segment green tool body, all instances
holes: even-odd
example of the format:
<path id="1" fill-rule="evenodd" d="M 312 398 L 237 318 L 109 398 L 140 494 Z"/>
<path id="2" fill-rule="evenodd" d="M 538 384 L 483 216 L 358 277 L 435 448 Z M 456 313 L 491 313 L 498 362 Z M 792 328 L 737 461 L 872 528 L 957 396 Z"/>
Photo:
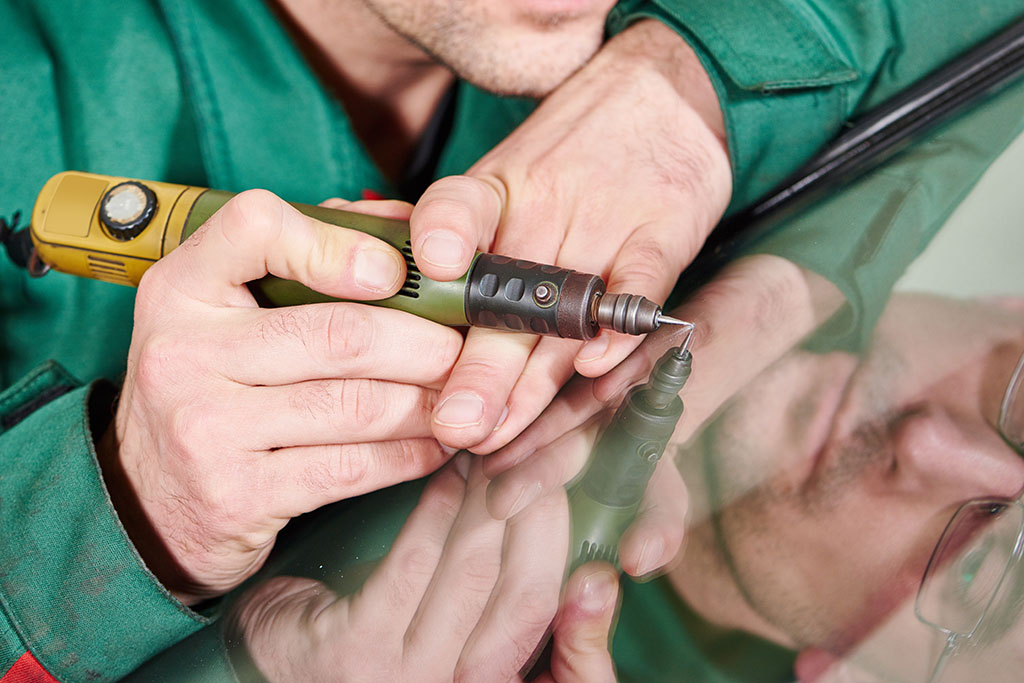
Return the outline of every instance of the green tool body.
<path id="1" fill-rule="evenodd" d="M 304 204 L 293 204 L 300 212 L 323 222 L 364 232 L 389 244 L 403 254 L 408 273 L 399 292 L 391 297 L 364 303 L 398 309 L 449 326 L 469 325 L 586 340 L 595 337 L 603 327 L 635 336 L 655 330 L 664 322 L 679 322 L 662 314 L 660 307 L 640 295 L 607 293 L 600 276 L 485 252 L 476 254 L 465 276 L 445 283 L 425 277 L 413 261 L 409 224 L 405 221 Z M 52 177 L 38 194 L 30 228 L 34 274 L 42 274 L 48 269 L 136 286 L 147 268 L 187 239 L 236 194 L 219 190 L 69 171 Z M 256 299 L 266 307 L 338 301 L 295 282 L 270 276 L 248 284 Z"/>
<path id="2" fill-rule="evenodd" d="M 570 571 L 589 561 L 602 560 L 618 566 L 618 546 L 622 535 L 634 520 L 650 479 L 684 410 L 683 402 L 678 394 L 690 375 L 692 363 L 691 353 L 679 347 L 670 349 L 656 364 L 647 383 L 631 389 L 595 445 L 589 465 L 580 479 L 568 489 L 572 528 Z"/>

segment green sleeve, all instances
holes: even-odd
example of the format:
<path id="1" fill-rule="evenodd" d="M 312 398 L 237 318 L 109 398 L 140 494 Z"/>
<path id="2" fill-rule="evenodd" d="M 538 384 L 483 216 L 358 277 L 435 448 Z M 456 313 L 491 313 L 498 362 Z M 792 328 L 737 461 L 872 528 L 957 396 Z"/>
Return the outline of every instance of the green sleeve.
<path id="1" fill-rule="evenodd" d="M 886 0 L 878 2 L 840 2 L 833 0 L 718 0 L 698 3 L 692 0 L 622 0 L 611 12 L 606 29 L 613 35 L 641 18 L 657 18 L 676 30 L 696 51 L 713 82 L 723 109 L 734 176 L 734 194 L 730 211 L 748 204 L 790 175 L 838 132 L 844 121 L 877 104 L 1011 22 L 1022 13 L 1020 0 L 935 0 Z"/>
<path id="2" fill-rule="evenodd" d="M 813 346 L 822 350 L 864 348 L 894 286 L 909 264 L 920 254 L 993 161 L 1024 131 L 1024 83 L 1019 83 L 998 96 L 983 103 L 866 175 L 794 216 L 767 227 L 768 233 L 746 251 L 776 254 L 824 276 L 837 285 L 848 303 L 815 337 Z"/>
<path id="3" fill-rule="evenodd" d="M 173 598 L 147 569 L 129 541 L 108 499 L 94 451 L 89 418 L 89 399 L 95 387 L 80 387 L 60 366 L 48 362 L 0 394 L 0 518 L 0 675 L 28 650 L 52 676 L 64 682 L 116 680 L 148 658 L 202 627 L 208 621 Z"/>

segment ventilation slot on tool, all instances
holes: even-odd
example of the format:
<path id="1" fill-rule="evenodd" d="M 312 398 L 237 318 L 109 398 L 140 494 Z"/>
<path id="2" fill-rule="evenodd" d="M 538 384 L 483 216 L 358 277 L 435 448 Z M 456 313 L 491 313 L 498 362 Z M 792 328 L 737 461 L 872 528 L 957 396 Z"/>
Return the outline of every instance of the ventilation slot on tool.
<path id="1" fill-rule="evenodd" d="M 93 278 L 109 282 L 121 284 L 132 284 L 127 272 L 125 262 L 120 260 L 108 257 L 100 257 L 90 254 L 87 258 L 89 270 Z"/>
<path id="2" fill-rule="evenodd" d="M 617 564 L 617 548 L 601 544 L 594 544 L 588 541 L 583 541 L 579 558 L 580 563 L 583 563 L 598 560 L 604 561 L 613 564 Z"/>
<path id="3" fill-rule="evenodd" d="M 407 240 L 404 247 L 401 249 L 405 262 L 407 270 L 407 276 L 403 285 L 397 295 L 413 298 L 419 298 L 418 291 L 420 287 L 419 281 L 423 278 L 415 264 L 411 248 L 411 243 Z"/>

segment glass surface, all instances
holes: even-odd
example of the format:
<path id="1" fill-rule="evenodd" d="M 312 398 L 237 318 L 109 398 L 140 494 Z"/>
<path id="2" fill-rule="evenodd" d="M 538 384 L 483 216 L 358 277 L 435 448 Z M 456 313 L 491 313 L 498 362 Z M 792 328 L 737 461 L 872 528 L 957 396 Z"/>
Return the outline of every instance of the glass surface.
<path id="1" fill-rule="evenodd" d="M 1022 90 L 1003 109 L 947 130 L 796 217 L 796 228 L 752 246 L 717 288 L 704 289 L 672 314 L 686 319 L 695 302 L 713 302 L 693 351 L 693 375 L 681 395 L 687 407 L 642 507 L 651 525 L 666 524 L 684 544 L 661 578 L 626 585 L 612 651 L 620 681 L 712 681 L 716 683 L 816 683 L 1018 682 L 1024 669 L 1024 562 L 1021 557 L 1024 419 L 1024 191 L 1024 137 L 1018 137 L 961 204 L 974 178 L 1021 130 Z M 314 680 L 317 676 L 284 675 L 275 665 L 326 667 L 324 679 L 345 678 L 348 663 L 371 659 L 386 633 L 357 648 L 345 622 L 328 626 L 326 610 L 273 615 L 274 600 L 264 598 L 263 613 L 238 598 L 260 590 L 269 579 L 314 580 L 335 605 L 356 603 L 380 582 L 391 548 L 425 489 L 418 481 L 324 508 L 289 523 L 262 573 L 223 601 L 225 632 L 210 627 L 158 656 L 136 674 L 136 680 L 215 681 L 223 670 L 245 680 Z M 615 405 L 588 412 L 593 394 L 576 386 L 546 426 L 548 442 L 532 445 L 543 466 L 573 476 L 593 444 L 597 421 Z M 559 534 L 533 539 L 529 561 L 545 561 L 558 554 Z M 928 220 L 959 203 L 958 209 L 932 240 Z M 424 555 L 400 556 L 411 572 L 423 569 Z M 526 605 L 532 593 L 524 589 L 500 605 Z M 445 530 L 420 528 L 423 539 L 445 540 Z M 510 524 L 505 541 L 512 547 L 519 531 Z M 738 287 L 742 306 L 726 296 Z M 244 611 L 264 623 L 236 619 Z M 366 604 L 352 613 L 375 614 Z M 243 632 L 255 622 L 256 639 Z M 518 644 L 529 653 L 536 643 Z"/>

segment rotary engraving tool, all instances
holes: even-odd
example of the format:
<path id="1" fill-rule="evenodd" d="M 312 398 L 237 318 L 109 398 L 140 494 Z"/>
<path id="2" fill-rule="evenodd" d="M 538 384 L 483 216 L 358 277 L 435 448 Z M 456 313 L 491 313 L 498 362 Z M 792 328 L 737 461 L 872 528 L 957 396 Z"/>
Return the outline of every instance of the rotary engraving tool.
<path id="1" fill-rule="evenodd" d="M 365 303 L 398 309 L 450 326 L 470 325 L 586 340 L 595 337 L 603 327 L 634 336 L 651 332 L 663 324 L 683 324 L 663 314 L 659 306 L 640 295 L 607 293 L 605 283 L 599 276 L 494 254 L 478 253 L 464 277 L 450 282 L 433 281 L 419 273 L 412 256 L 408 222 L 309 205 L 293 204 L 300 212 L 324 222 L 358 230 L 385 241 L 404 255 L 408 274 L 400 291 L 390 298 Z M 184 241 L 235 194 L 205 188 L 65 171 L 51 178 L 39 193 L 29 228 L 34 249 L 28 268 L 38 276 L 49 269 L 136 287 L 146 269 Z M 297 283 L 270 276 L 248 285 L 259 303 L 265 307 L 337 301 Z"/>
<path id="2" fill-rule="evenodd" d="M 691 329 L 682 345 L 669 349 L 654 366 L 647 383 L 631 389 L 595 445 L 587 470 L 568 491 L 572 528 L 569 572 L 591 560 L 602 560 L 618 566 L 618 544 L 623 534 L 634 519 L 650 479 L 684 410 L 679 393 L 691 374 L 692 356 L 688 349 L 693 331 L 692 323 L 685 323 Z"/>

